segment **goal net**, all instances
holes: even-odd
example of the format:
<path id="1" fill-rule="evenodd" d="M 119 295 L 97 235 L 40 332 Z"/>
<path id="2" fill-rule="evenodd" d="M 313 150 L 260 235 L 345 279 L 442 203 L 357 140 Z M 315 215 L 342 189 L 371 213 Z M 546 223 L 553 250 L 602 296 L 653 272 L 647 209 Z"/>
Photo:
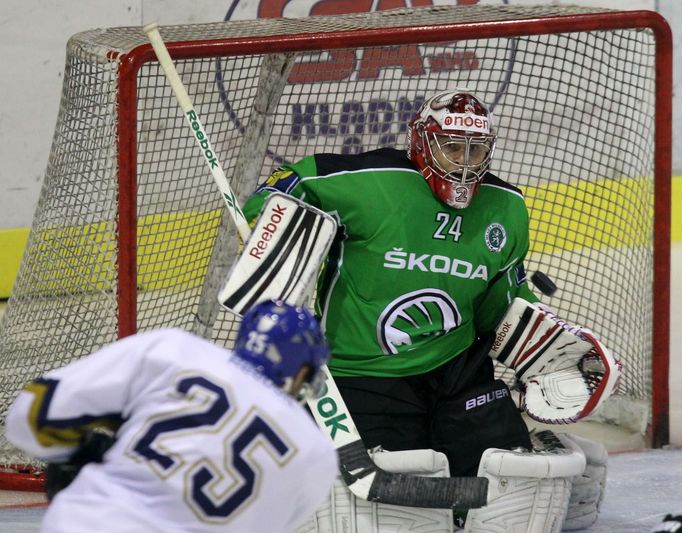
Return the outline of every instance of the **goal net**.
<path id="1" fill-rule="evenodd" d="M 317 152 L 349 153 L 386 146 L 405 147 L 407 123 L 427 96 L 456 86 L 469 88 L 490 105 L 500 135 L 491 171 L 524 191 L 531 218 L 531 249 L 526 266 L 529 273 L 542 270 L 559 285 L 555 296 L 542 298 L 564 318 L 595 330 L 626 367 L 616 398 L 601 414 L 611 422 L 628 425 L 659 446 L 667 441 L 667 399 L 671 73 L 669 28 L 656 13 L 553 6 L 441 6 L 300 19 L 268 19 L 163 27 L 162 34 L 229 179 L 242 202 L 277 165 Z M 229 345 L 234 337 L 236 319 L 216 305 L 216 293 L 236 253 L 236 235 L 223 211 L 223 203 L 141 27 L 86 31 L 69 39 L 61 105 L 44 182 L 26 251 L 0 330 L 0 422 L 13 398 L 28 380 L 89 353 L 125 334 L 169 326 L 192 330 Z M 27 463 L 0 435 L 0 464 Z"/>

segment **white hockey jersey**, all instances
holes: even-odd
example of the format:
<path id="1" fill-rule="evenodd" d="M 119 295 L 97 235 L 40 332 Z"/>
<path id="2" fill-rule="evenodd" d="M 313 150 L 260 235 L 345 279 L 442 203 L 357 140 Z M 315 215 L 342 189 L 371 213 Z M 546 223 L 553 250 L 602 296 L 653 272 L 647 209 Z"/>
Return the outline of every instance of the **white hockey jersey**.
<path id="1" fill-rule="evenodd" d="M 117 440 L 104 456 L 104 462 L 86 465 L 70 486 L 57 494 L 47 510 L 42 527 L 43 532 L 236 532 L 243 533 L 293 531 L 328 498 L 337 473 L 337 455 L 331 443 L 301 406 L 229 352 L 205 340 L 180 330 L 166 329 L 128 337 L 30 383 L 17 397 L 6 418 L 6 436 L 15 446 L 45 461 L 63 460 L 71 455 L 85 429 L 95 426 L 114 428 Z"/>

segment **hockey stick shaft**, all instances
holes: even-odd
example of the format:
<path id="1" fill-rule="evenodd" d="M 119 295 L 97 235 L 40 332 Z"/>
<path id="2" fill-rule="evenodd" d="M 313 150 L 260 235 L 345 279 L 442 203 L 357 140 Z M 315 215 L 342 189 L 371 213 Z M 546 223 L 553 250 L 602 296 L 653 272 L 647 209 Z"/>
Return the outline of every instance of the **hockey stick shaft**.
<path id="1" fill-rule="evenodd" d="M 158 29 L 158 24 L 154 22 L 142 27 L 147 36 L 157 56 L 159 62 L 168 80 L 196 141 L 199 146 L 231 215 L 241 239 L 245 242 L 249 235 L 250 229 L 243 213 L 237 202 L 236 196 L 232 190 L 222 167 L 194 108 L 191 100 L 177 71 Z"/>

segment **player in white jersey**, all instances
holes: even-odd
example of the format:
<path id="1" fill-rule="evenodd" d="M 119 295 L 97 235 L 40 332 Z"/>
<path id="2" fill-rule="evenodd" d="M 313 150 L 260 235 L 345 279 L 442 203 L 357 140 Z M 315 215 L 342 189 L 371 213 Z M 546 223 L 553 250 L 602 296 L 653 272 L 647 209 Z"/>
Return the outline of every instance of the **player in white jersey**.
<path id="1" fill-rule="evenodd" d="M 337 456 L 331 444 L 297 400 L 319 394 L 323 381 L 318 368 L 327 362 L 329 351 L 318 324 L 307 310 L 276 302 L 265 302 L 254 307 L 244 317 L 233 353 L 191 334 L 175 329 L 158 330 L 127 337 L 71 364 L 48 373 L 27 385 L 12 405 L 6 420 L 6 436 L 13 444 L 37 458 L 52 463 L 80 462 L 83 450 L 78 448 L 93 428 L 109 428 L 115 437 L 99 462 L 88 462 L 65 489 L 57 493 L 49 506 L 42 525 L 42 532 L 267 532 L 294 531 L 329 496 L 337 471 Z"/>

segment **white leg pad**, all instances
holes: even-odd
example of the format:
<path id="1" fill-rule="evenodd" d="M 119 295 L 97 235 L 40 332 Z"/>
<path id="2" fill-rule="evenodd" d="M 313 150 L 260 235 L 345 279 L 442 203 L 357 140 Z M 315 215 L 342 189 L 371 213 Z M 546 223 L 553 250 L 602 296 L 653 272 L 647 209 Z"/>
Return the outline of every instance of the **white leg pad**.
<path id="1" fill-rule="evenodd" d="M 597 519 L 604 494 L 606 481 L 608 453 L 606 447 L 601 443 L 566 433 L 557 435 L 564 442 L 569 440 L 581 448 L 586 457 L 586 467 L 583 473 L 574 477 L 572 481 L 572 489 L 567 513 L 563 526 L 564 531 L 589 528 Z"/>
<path id="2" fill-rule="evenodd" d="M 298 529 L 296 533 L 407 533 L 411 532 L 428 533 L 451 533 L 453 529 L 453 515 L 450 509 L 425 509 L 372 503 L 355 497 L 348 489 L 341 479 L 337 478 L 330 499 L 318 509 L 313 517 Z M 431 450 L 409 450 L 396 452 L 376 451 L 371 455 L 377 466 L 389 472 L 411 474 L 433 477 L 449 477 L 449 466 L 445 454 Z"/>
<path id="3" fill-rule="evenodd" d="M 488 505 L 468 512 L 464 532 L 469 533 L 558 533 L 561 529 L 568 507 L 573 477 L 582 473 L 586 463 L 585 455 L 578 446 L 569 441 L 560 441 L 549 431 L 534 435 L 535 444 L 541 440 L 539 451 L 512 451 L 492 448 L 484 451 L 477 474 L 489 478 Z"/>

